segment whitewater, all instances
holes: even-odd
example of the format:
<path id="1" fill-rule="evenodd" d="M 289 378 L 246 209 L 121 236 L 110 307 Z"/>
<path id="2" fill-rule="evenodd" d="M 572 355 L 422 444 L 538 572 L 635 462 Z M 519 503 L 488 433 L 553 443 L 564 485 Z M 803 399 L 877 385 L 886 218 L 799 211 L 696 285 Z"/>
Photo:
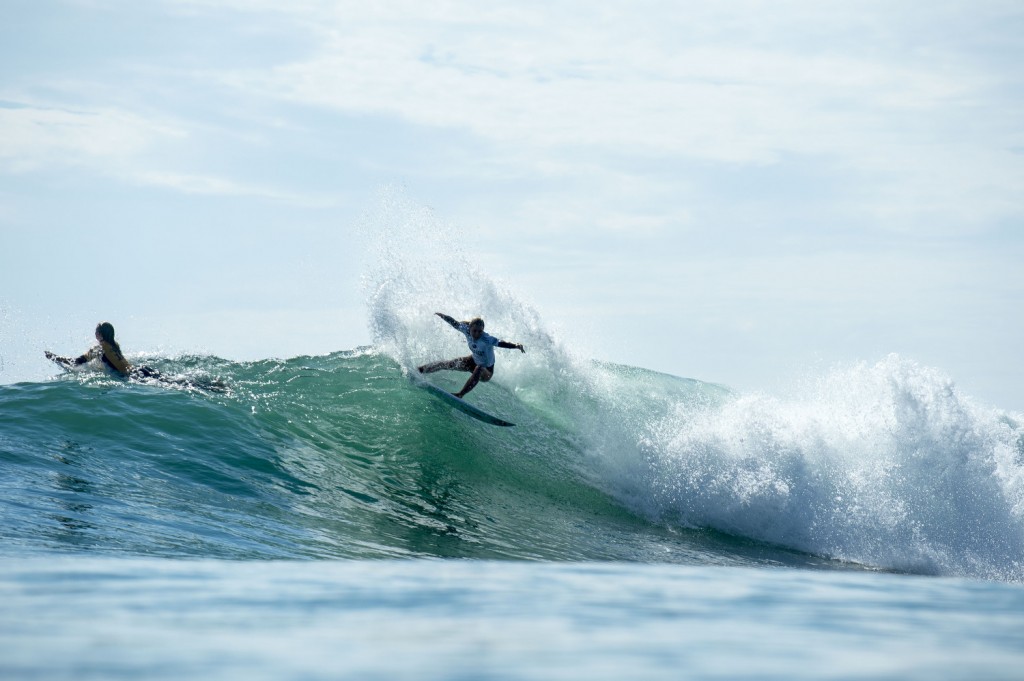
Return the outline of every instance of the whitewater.
<path id="1" fill-rule="evenodd" d="M 458 246 L 462 238 L 424 212 L 392 205 L 368 222 L 374 259 L 363 280 L 372 345 L 323 355 L 241 362 L 204 355 L 129 353 L 175 381 L 125 381 L 88 366 L 45 381 L 0 385 L 0 671 L 6 678 L 182 678 L 614 678 L 1017 678 L 1024 651 L 1024 425 L 1022 416 L 975 402 L 941 371 L 895 355 L 831 369 L 782 395 L 740 393 L 715 383 L 593 360 L 554 329 L 509 285 L 477 269 Z M 488 331 L 526 345 L 527 353 L 500 353 L 495 379 L 470 394 L 473 403 L 518 425 L 507 429 L 485 426 L 437 401 L 410 379 L 418 363 L 465 353 L 463 339 L 433 315 L 486 318 Z M 462 385 L 464 374 L 438 374 L 430 378 L 451 391 Z"/>

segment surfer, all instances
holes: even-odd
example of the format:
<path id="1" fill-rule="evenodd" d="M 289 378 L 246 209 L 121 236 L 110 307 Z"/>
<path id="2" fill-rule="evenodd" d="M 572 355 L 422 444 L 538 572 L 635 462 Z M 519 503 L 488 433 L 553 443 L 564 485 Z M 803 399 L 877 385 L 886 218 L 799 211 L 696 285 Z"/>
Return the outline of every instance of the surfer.
<path id="1" fill-rule="evenodd" d="M 61 357 L 47 350 L 44 355 L 52 361 L 66 367 L 85 364 L 92 360 L 99 358 L 106 367 L 121 377 L 160 378 L 159 372 L 147 366 L 141 366 L 135 367 L 126 360 L 116 340 L 114 327 L 108 322 L 102 322 L 97 325 L 95 332 L 95 337 L 99 344 L 77 358 Z"/>
<path id="2" fill-rule="evenodd" d="M 461 322 L 439 311 L 436 315 L 465 335 L 471 355 L 464 357 L 434 362 L 418 367 L 419 373 L 431 373 L 442 370 L 449 370 L 470 372 L 471 375 L 461 391 L 452 394 L 461 399 L 481 381 L 487 382 L 493 377 L 495 361 L 494 348 L 517 349 L 525 354 L 525 346 L 500 340 L 484 332 L 485 323 L 479 316 L 468 322 Z"/>

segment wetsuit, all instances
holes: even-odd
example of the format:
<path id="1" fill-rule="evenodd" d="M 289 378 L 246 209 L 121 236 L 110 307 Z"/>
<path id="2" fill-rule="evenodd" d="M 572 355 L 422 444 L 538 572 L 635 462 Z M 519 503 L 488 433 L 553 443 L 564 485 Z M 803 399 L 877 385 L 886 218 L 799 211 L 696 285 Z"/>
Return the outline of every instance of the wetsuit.
<path id="1" fill-rule="evenodd" d="M 123 366 L 119 366 L 110 357 L 106 348 L 102 344 L 96 346 L 83 355 L 74 360 L 74 364 L 79 365 L 84 364 L 98 356 L 104 365 L 112 371 L 122 377 L 160 378 L 160 373 L 152 368 L 142 365 L 134 368 L 115 347 L 109 347 L 109 353 Z"/>

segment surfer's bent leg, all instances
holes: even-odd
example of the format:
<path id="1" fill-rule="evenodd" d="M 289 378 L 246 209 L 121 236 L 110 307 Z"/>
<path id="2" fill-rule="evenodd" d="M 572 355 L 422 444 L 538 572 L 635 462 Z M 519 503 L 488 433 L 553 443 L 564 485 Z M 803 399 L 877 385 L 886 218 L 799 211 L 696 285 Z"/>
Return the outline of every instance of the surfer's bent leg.
<path id="1" fill-rule="evenodd" d="M 461 391 L 453 394 L 457 397 L 462 398 L 476 386 L 479 381 L 486 382 L 490 380 L 493 374 L 493 365 L 490 367 L 475 365 L 472 374 Z"/>

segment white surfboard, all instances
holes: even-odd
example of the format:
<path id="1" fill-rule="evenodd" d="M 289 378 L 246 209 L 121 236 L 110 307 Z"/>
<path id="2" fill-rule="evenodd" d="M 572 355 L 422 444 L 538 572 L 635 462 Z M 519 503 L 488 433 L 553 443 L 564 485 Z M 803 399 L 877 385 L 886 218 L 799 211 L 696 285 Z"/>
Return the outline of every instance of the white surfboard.
<path id="1" fill-rule="evenodd" d="M 444 401 L 456 409 L 483 422 L 494 425 L 508 427 L 516 425 L 490 414 L 444 390 L 430 383 L 424 382 L 415 382 L 419 387 L 423 388 L 433 395 Z"/>

